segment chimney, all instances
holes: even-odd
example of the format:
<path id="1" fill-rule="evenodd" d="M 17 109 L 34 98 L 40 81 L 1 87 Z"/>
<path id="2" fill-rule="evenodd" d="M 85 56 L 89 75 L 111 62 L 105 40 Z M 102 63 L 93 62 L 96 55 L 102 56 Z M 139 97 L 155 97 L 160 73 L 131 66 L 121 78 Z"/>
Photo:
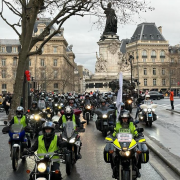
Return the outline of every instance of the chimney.
<path id="1" fill-rule="evenodd" d="M 162 26 L 159 26 L 158 29 L 162 35 Z"/>

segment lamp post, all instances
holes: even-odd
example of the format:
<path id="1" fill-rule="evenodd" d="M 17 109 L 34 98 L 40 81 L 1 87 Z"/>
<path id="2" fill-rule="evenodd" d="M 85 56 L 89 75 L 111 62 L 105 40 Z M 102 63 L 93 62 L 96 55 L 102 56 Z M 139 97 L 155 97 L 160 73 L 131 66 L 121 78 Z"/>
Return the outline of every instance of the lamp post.
<path id="1" fill-rule="evenodd" d="M 132 62 L 134 59 L 134 58 L 131 54 L 129 57 L 129 61 L 131 65 L 131 89 L 132 87 Z M 132 88 L 131 90 L 131 96 L 132 94 Z"/>

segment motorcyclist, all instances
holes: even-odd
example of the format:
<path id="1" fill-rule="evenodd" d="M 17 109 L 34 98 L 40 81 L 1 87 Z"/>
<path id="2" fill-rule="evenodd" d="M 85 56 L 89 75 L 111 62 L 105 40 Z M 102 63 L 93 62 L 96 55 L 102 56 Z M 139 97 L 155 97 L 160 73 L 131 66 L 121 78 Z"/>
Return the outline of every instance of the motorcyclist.
<path id="1" fill-rule="evenodd" d="M 42 109 L 46 108 L 45 99 L 44 101 L 44 96 L 41 96 L 39 101 L 38 102 L 38 106 L 41 110 Z"/>
<path id="2" fill-rule="evenodd" d="M 80 127 L 81 123 L 80 125 L 80 120 L 78 116 L 76 116 L 73 112 L 73 110 L 71 106 L 67 106 L 66 108 L 65 106 L 64 114 L 60 117 L 59 122 L 59 126 L 65 126 L 65 125 L 67 121 L 68 119 L 68 121 L 72 121 L 74 125 L 74 129 L 76 130 L 76 127 Z M 80 153 L 80 149 L 82 148 L 79 148 L 79 152 L 77 154 L 76 152 L 76 159 L 81 159 L 82 157 Z M 77 152 L 77 148 L 76 151 Z M 81 144 L 82 146 L 82 143 Z"/>
<path id="3" fill-rule="evenodd" d="M 13 117 L 9 124 L 10 128 L 12 125 L 13 124 L 20 124 L 24 127 L 22 128 L 26 128 L 28 126 L 29 122 L 25 115 L 24 114 L 24 108 L 20 106 L 18 106 L 16 110 L 16 116 Z M 31 147 L 31 143 L 29 135 L 26 133 L 26 136 L 28 140 L 28 147 Z"/>
<path id="4" fill-rule="evenodd" d="M 37 114 L 41 112 L 41 109 L 38 107 L 37 102 L 38 101 L 33 101 L 31 106 L 30 111 L 29 113 L 32 114 Z"/>
<path id="5" fill-rule="evenodd" d="M 33 152 L 37 151 L 37 155 L 39 154 L 43 154 L 43 156 L 41 156 L 39 155 L 40 158 L 43 158 L 44 155 L 50 153 L 52 153 L 56 151 L 60 148 L 66 147 L 67 145 L 67 143 L 66 142 L 62 142 L 61 138 L 59 136 L 55 135 L 55 126 L 53 122 L 47 121 L 49 122 L 46 122 L 42 125 L 42 129 L 43 135 L 39 136 L 36 140 L 32 147 L 27 150 L 29 151 L 26 151 L 22 154 L 24 155 L 28 155 L 28 152 Z M 59 162 L 53 162 L 53 166 L 52 164 L 51 169 L 52 172 L 58 170 L 59 170 L 60 164 Z M 61 178 L 61 173 L 55 174 L 57 173 L 52 173 L 52 175 L 51 179 L 56 180 L 60 180 Z M 51 159 L 59 159 L 59 156 L 55 156 Z"/>

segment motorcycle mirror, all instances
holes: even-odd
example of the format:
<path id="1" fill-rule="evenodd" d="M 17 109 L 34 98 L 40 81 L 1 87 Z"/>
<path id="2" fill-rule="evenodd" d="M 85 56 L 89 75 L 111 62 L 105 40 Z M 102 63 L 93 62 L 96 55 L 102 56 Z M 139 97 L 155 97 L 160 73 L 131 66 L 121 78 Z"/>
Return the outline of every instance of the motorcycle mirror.
<path id="1" fill-rule="evenodd" d="M 7 125 L 7 121 L 4 121 L 4 125 Z"/>
<path id="2" fill-rule="evenodd" d="M 144 131 L 144 128 L 138 128 L 137 132 L 138 130 L 138 133 L 140 133 Z"/>
<path id="3" fill-rule="evenodd" d="M 28 114 L 30 111 L 31 110 L 27 110 Z"/>

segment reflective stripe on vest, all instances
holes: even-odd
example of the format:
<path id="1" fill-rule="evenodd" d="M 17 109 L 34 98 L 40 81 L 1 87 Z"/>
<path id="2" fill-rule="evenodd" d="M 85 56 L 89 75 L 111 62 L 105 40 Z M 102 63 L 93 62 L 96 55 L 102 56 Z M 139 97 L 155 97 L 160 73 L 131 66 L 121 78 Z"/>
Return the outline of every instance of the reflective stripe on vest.
<path id="1" fill-rule="evenodd" d="M 26 120 L 25 116 L 23 116 L 20 121 L 20 124 L 24 126 L 22 127 L 26 127 L 27 126 L 26 121 Z M 14 116 L 14 124 L 19 124 L 19 120 L 18 120 L 17 116 Z"/>
<path id="2" fill-rule="evenodd" d="M 50 154 L 48 155 L 53 155 L 55 151 L 57 151 L 59 149 L 57 145 L 57 139 L 58 141 L 57 135 L 55 135 L 53 140 L 52 140 L 48 150 L 48 152 L 47 152 L 43 138 L 43 135 L 42 135 L 38 137 L 38 145 L 37 156 L 38 154 L 39 158 L 43 158 L 45 155 Z M 55 156 L 51 159 L 59 159 L 59 156 Z"/>
<path id="3" fill-rule="evenodd" d="M 76 128 L 76 122 L 75 115 L 73 113 L 72 119 L 74 126 L 74 131 Z M 66 116 L 64 114 L 62 118 L 63 126 L 63 128 L 66 123 Z"/>

